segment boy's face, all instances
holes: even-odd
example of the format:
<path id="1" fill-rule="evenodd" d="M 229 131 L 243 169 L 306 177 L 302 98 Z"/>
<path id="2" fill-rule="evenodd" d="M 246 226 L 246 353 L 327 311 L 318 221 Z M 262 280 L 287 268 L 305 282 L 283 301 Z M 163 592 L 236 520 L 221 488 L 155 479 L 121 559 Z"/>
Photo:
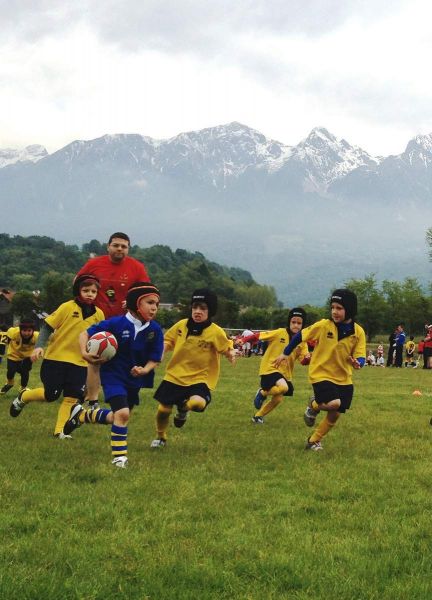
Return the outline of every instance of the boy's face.
<path id="1" fill-rule="evenodd" d="M 206 304 L 204 303 L 198 303 L 198 302 L 192 304 L 192 315 L 191 315 L 194 322 L 199 323 L 206 321 L 208 318 L 208 308 Z"/>
<path id="2" fill-rule="evenodd" d="M 96 285 L 94 284 L 88 284 L 90 285 L 85 285 L 81 287 L 80 292 L 80 297 L 85 301 L 90 302 L 94 301 L 98 293 L 98 289 Z"/>
<path id="3" fill-rule="evenodd" d="M 25 339 L 27 339 L 31 338 L 34 332 L 34 330 L 30 328 L 23 328 L 25 329 L 20 329 L 21 337 Z"/>
<path id="4" fill-rule="evenodd" d="M 300 316 L 295 316 L 291 318 L 289 327 L 291 332 L 295 334 L 302 330 L 303 320 Z"/>
<path id="5" fill-rule="evenodd" d="M 159 297 L 155 294 L 150 294 L 141 298 L 138 302 L 137 308 L 140 318 L 145 321 L 149 321 L 155 318 L 158 310 L 159 304 Z"/>
<path id="6" fill-rule="evenodd" d="M 345 316 L 346 314 L 345 309 L 341 304 L 334 302 L 331 305 L 331 316 L 332 320 L 336 323 L 338 323 L 342 322 L 346 320 Z"/>

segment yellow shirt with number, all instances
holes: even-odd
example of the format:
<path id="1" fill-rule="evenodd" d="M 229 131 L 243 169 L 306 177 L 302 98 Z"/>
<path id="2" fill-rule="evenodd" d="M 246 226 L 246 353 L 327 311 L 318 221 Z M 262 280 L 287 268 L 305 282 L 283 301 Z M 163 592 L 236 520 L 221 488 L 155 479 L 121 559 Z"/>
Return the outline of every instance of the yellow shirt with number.
<path id="1" fill-rule="evenodd" d="M 281 373 L 287 381 L 292 381 L 294 365 L 296 360 L 301 361 L 308 353 L 308 348 L 306 342 L 302 342 L 287 358 L 278 368 L 274 367 L 272 363 L 283 351 L 290 341 L 288 332 L 286 328 L 281 328 L 266 332 L 260 332 L 259 337 L 260 340 L 269 342 L 268 346 L 261 360 L 259 371 L 259 375 L 265 375 L 277 372 Z"/>
<path id="2" fill-rule="evenodd" d="M 31 356 L 40 332 L 34 332 L 28 343 L 24 342 L 21 336 L 19 327 L 10 327 L 6 333 L 9 340 L 7 354 L 7 358 L 14 361 L 20 361 Z"/>
<path id="3" fill-rule="evenodd" d="M 233 347 L 232 341 L 228 339 L 223 329 L 214 323 L 205 328 L 200 335 L 188 335 L 187 319 L 183 319 L 167 330 L 164 336 L 165 349 L 173 351 L 165 372 L 164 380 L 183 386 L 188 386 L 198 383 L 205 383 L 212 391 L 216 386 L 220 371 L 220 354 Z"/>
<path id="4" fill-rule="evenodd" d="M 311 357 L 309 368 L 309 382 L 314 383 L 327 380 L 339 385 L 347 385 L 352 383 L 352 366 L 349 357 L 358 358 L 366 356 L 366 342 L 365 333 L 362 327 L 354 322 L 354 333 L 338 340 L 338 331 L 334 321 L 327 319 L 322 319 L 314 324 L 301 330 L 302 341 L 318 340 Z"/>
<path id="5" fill-rule="evenodd" d="M 70 300 L 62 304 L 51 314 L 44 319 L 46 323 L 55 330 L 51 336 L 44 357 L 46 359 L 67 362 L 80 366 L 87 366 L 88 363 L 82 358 L 78 339 L 81 332 L 104 319 L 104 315 L 100 308 L 96 308 L 96 312 L 92 315 L 84 319 L 81 307 L 74 300 Z"/>

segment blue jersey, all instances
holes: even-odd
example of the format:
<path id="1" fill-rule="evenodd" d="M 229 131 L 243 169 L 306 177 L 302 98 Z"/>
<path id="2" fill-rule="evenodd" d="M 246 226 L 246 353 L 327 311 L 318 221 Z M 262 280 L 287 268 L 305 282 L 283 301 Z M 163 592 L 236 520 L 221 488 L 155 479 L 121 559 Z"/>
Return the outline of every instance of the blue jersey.
<path id="1" fill-rule="evenodd" d="M 154 369 L 149 374 L 139 377 L 134 377 L 129 373 L 134 366 L 144 366 L 149 361 L 161 362 L 163 352 L 163 333 L 160 325 L 154 321 L 150 321 L 144 324 L 144 327 L 137 332 L 134 323 L 135 319 L 129 314 L 110 318 L 90 327 L 87 331 L 89 337 L 101 331 L 108 331 L 116 337 L 118 344 L 117 354 L 109 361 L 101 365 L 100 374 L 103 388 L 120 384 L 127 388 L 152 388 L 154 381 Z"/>

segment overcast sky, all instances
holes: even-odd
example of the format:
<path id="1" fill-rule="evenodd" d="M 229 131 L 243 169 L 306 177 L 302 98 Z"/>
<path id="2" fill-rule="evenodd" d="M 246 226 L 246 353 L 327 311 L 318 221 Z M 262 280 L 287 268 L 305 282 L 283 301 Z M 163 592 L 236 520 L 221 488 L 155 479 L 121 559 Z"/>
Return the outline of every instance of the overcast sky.
<path id="1" fill-rule="evenodd" d="M 402 153 L 409 139 L 418 134 L 432 133 L 432 89 L 431 76 L 432 36 L 432 3 L 428 0 L 231 0 L 56 0 L 0 0 L 0 148 L 42 144 L 51 152 L 76 139 L 91 139 L 107 133 L 138 133 L 160 139 L 172 137 L 178 133 L 238 121 L 288 145 L 298 144 L 316 126 L 324 126 L 334 134 L 378 156 Z"/>

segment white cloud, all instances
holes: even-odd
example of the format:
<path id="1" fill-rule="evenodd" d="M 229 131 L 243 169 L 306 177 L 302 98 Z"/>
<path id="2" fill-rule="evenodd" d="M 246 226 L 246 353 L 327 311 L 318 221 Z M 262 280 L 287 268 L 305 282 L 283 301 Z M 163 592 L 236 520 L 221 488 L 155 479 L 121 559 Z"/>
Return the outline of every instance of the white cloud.
<path id="1" fill-rule="evenodd" d="M 432 8 L 423 0 L 393 2 L 390 11 L 386 2 L 356 1 L 341 3 L 334 0 L 284 1 L 221 0 L 210 2 L 194 0 L 130 2 L 99 1 L 67 3 L 38 0 L 31 2 L 0 2 L 2 60 L 0 64 L 0 147 L 42 143 L 51 151 L 75 139 L 90 139 L 107 133 L 135 132 L 163 139 L 185 131 L 238 120 L 288 144 L 295 144 L 318 124 L 375 154 L 399 153 L 414 134 L 432 132 L 430 109 L 432 90 L 427 76 L 431 49 Z"/>

